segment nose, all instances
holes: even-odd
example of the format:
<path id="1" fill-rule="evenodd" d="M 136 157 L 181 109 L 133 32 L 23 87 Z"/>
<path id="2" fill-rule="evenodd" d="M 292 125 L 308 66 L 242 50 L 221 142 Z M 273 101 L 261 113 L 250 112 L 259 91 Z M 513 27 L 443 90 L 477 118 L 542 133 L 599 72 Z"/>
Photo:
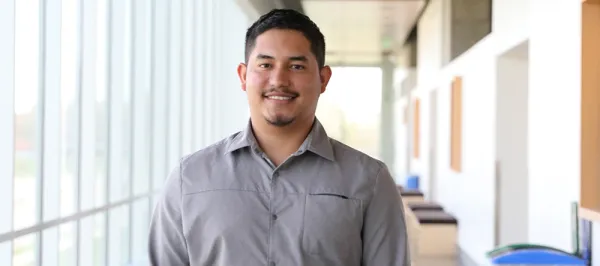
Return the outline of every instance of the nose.
<path id="1" fill-rule="evenodd" d="M 279 67 L 278 68 L 274 68 L 270 76 L 270 86 L 274 88 L 287 87 L 290 85 L 289 78 L 289 72 L 287 68 Z"/>

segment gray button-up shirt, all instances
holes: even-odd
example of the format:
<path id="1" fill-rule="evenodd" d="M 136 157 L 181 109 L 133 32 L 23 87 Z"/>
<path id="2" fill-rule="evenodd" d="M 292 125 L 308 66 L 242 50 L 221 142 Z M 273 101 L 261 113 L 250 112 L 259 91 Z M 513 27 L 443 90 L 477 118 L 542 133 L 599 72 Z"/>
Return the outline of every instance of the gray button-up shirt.
<path id="1" fill-rule="evenodd" d="M 182 159 L 179 166 L 170 175 L 154 211 L 150 227 L 149 254 L 152 265 L 169 266 L 191 265 L 204 266 L 289 266 L 296 265 L 319 266 L 406 266 L 410 264 L 403 206 L 395 184 L 387 168 L 383 163 L 328 137 L 319 121 L 315 119 L 314 127 L 300 149 L 276 168 L 259 148 L 249 123 L 247 129 Z"/>

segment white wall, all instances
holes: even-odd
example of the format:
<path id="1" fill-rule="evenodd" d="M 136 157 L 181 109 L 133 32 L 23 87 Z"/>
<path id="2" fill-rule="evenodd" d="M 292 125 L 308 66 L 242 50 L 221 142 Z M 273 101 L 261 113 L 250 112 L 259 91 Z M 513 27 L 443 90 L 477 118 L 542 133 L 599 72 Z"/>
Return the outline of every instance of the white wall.
<path id="1" fill-rule="evenodd" d="M 528 136 L 527 132 L 528 94 L 528 72 L 529 68 L 528 57 L 528 43 L 526 42 L 500 56 L 497 61 L 496 122 L 496 155 L 498 171 L 496 175 L 497 206 L 499 215 L 498 222 L 497 245 L 504 245 L 516 243 L 523 243 L 528 241 L 528 197 L 527 142 Z"/>
<path id="2" fill-rule="evenodd" d="M 549 245 L 568 250 L 572 249 L 570 231 L 570 203 L 579 199 L 580 154 L 580 65 L 581 1 L 561 0 L 548 1 L 544 0 L 532 0 L 531 5 L 530 71 L 529 96 L 529 158 L 530 192 L 529 196 L 530 208 L 529 216 L 530 228 L 529 235 L 530 241 Z"/>
<path id="3" fill-rule="evenodd" d="M 420 83 L 426 82 L 427 79 L 437 74 L 442 66 L 444 59 L 448 52 L 447 49 L 448 45 L 443 45 L 448 41 L 446 36 L 449 36 L 449 27 L 445 21 L 449 21 L 445 13 L 448 13 L 447 7 L 449 4 L 443 0 L 431 0 L 418 23 L 417 34 L 419 36 L 417 42 L 417 68 L 418 72 L 416 80 Z"/>
<path id="4" fill-rule="evenodd" d="M 492 20 L 492 30 L 496 33 L 510 33 L 518 28 L 529 28 L 530 6 L 530 2 L 533 0 L 496 0 L 492 2 L 493 13 Z"/>
<path id="5" fill-rule="evenodd" d="M 441 11 L 439 2 L 433 1 L 419 24 L 419 48 L 418 84 L 414 96 L 422 96 L 421 146 L 423 155 L 428 148 L 428 90 L 438 89 L 438 147 L 437 168 L 439 172 L 437 187 L 439 202 L 460 221 L 459 244 L 463 250 L 480 264 L 486 264 L 484 253 L 492 248 L 494 243 L 495 197 L 494 169 L 496 132 L 495 121 L 497 56 L 529 39 L 529 69 L 527 163 L 529 178 L 528 198 L 529 202 L 528 229 L 528 238 L 530 242 L 548 245 L 571 251 L 571 238 L 570 203 L 579 199 L 580 143 L 580 1 L 562 0 L 494 1 L 494 32 L 451 63 L 438 72 L 443 53 L 440 49 L 443 36 L 440 32 Z M 457 74 L 463 76 L 463 173 L 456 173 L 449 169 L 449 147 L 450 79 Z M 412 160 L 411 166 L 421 174 L 425 189 L 428 181 L 426 156 L 424 160 Z M 599 240 L 600 234 L 596 233 L 595 240 Z M 596 224 L 595 230 L 600 232 L 600 227 Z"/>
<path id="6" fill-rule="evenodd" d="M 495 123 L 493 118 L 495 114 L 495 80 L 496 68 L 494 44 L 492 38 L 486 37 L 484 40 L 462 55 L 443 69 L 440 76 L 429 76 L 433 82 L 428 85 L 418 87 L 414 94 L 422 100 L 421 142 L 422 154 L 426 154 L 429 147 L 429 90 L 438 89 L 437 110 L 437 173 L 435 188 L 437 195 L 433 196 L 451 213 L 459 219 L 459 244 L 465 252 L 479 263 L 484 263 L 484 253 L 493 248 L 494 238 L 494 193 Z M 455 75 L 462 75 L 463 81 L 463 170 L 460 174 L 450 169 L 450 82 Z M 429 159 L 425 155 L 419 160 L 412 160 L 412 166 L 421 176 L 421 186 L 426 194 L 429 186 Z"/>

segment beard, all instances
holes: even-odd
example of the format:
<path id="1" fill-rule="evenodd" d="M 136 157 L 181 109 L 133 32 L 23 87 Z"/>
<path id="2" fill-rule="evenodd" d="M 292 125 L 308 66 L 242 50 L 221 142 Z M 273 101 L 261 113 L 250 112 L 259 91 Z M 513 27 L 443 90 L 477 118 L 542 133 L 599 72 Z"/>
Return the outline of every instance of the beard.
<path id="1" fill-rule="evenodd" d="M 280 115 L 275 115 L 271 117 L 266 116 L 264 117 L 267 123 L 268 123 L 271 125 L 279 127 L 283 127 L 288 125 L 294 122 L 295 118 L 293 117 L 288 117 Z"/>

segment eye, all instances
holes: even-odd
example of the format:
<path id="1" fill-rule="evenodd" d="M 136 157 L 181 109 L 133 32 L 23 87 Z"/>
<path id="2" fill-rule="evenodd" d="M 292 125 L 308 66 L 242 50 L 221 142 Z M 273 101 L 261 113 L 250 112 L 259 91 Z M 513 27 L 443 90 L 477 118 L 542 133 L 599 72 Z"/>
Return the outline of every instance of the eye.
<path id="1" fill-rule="evenodd" d="M 302 65 L 292 65 L 291 68 L 295 70 L 302 70 L 306 68 Z"/>
<path id="2" fill-rule="evenodd" d="M 261 64 L 259 64 L 259 67 L 262 68 L 270 68 L 271 66 L 271 64 L 265 63 Z"/>

